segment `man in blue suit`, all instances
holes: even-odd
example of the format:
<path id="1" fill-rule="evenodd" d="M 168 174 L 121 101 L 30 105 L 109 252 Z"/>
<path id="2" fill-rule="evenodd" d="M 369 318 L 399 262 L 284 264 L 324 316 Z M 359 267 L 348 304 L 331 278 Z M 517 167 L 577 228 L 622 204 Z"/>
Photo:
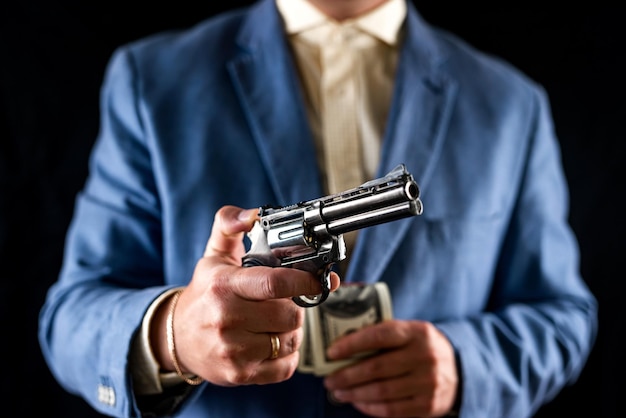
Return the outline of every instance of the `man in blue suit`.
<path id="1" fill-rule="evenodd" d="M 423 21 L 411 2 L 399 0 L 261 0 L 249 7 L 211 18 L 186 31 L 158 34 L 117 49 L 110 62 L 101 95 L 101 128 L 90 162 L 90 175 L 77 200 L 60 277 L 49 292 L 40 317 L 40 341 L 45 358 L 58 382 L 102 413 L 114 416 L 248 417 L 401 416 L 528 417 L 580 375 L 597 333 L 597 303 L 579 275 L 578 245 L 567 222 L 568 194 L 546 95 L 542 88 L 506 63 Z M 290 297 L 320 292 L 314 275 L 294 269 L 265 267 L 241 268 L 245 233 L 253 227 L 259 205 L 286 205 L 336 192 L 387 173 L 403 162 L 421 186 L 424 214 L 362 230 L 347 239 L 351 257 L 341 271 L 343 282 L 385 282 L 391 291 L 394 319 L 365 328 L 336 341 L 326 354 L 334 360 L 377 349 L 379 353 L 323 378 L 297 372 L 304 311 Z M 339 286 L 339 274 L 331 273 L 332 290 Z"/>

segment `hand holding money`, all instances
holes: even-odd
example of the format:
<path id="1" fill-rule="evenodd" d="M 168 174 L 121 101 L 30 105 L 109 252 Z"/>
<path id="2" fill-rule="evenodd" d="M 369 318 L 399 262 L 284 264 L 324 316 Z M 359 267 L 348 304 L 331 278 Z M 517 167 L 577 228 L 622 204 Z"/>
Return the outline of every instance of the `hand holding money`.
<path id="1" fill-rule="evenodd" d="M 298 371 L 323 376 L 357 361 L 362 358 L 374 353 L 366 352 L 351 358 L 338 361 L 330 361 L 325 354 L 327 349 L 336 339 L 369 325 L 393 318 L 391 297 L 387 285 L 383 282 L 378 282 L 374 284 L 354 283 L 344 284 L 335 291 L 331 293 L 325 303 L 306 310 L 304 326 L 304 337 L 300 350 L 300 360 Z"/>

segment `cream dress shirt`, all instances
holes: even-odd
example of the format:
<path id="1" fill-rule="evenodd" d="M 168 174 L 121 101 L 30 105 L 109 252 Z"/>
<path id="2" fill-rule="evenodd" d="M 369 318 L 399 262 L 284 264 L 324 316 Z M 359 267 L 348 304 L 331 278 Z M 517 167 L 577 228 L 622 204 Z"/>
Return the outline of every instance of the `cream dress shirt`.
<path id="1" fill-rule="evenodd" d="M 393 88 L 401 29 L 406 13 L 406 4 L 404 0 L 388 0 L 377 8 L 359 17 L 338 22 L 327 17 L 306 0 L 275 0 L 284 21 L 287 34 L 294 53 L 307 103 L 309 121 L 315 140 L 319 168 L 322 174 L 327 193 L 337 193 L 359 185 L 375 176 Z"/>
<path id="2" fill-rule="evenodd" d="M 315 142 L 318 163 L 327 193 L 337 193 L 359 185 L 375 176 L 393 89 L 402 25 L 406 15 L 406 0 L 388 0 L 378 7 L 356 18 L 338 22 L 327 17 L 306 0 L 276 0 L 295 58 L 306 102 L 308 118 Z M 150 347 L 149 332 L 151 318 L 157 306 L 177 289 L 172 289 L 154 301 L 144 317 L 141 330 L 133 344 L 132 353 L 132 371 L 136 394 L 160 394 L 164 387 L 184 382 L 174 373 L 162 373 Z M 344 235 L 349 253 L 353 245 L 356 234 Z"/>

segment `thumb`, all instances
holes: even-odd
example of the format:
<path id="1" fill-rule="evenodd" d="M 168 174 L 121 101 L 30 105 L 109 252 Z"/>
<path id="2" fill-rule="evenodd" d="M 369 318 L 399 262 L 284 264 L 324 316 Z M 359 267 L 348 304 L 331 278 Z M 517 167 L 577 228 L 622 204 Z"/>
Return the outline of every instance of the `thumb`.
<path id="1" fill-rule="evenodd" d="M 219 209 L 215 215 L 211 235 L 208 241 L 205 249 L 204 256 L 220 256 L 235 257 L 239 261 L 244 252 L 243 241 L 244 233 L 250 231 L 258 217 L 258 209 L 244 209 L 234 206 L 226 205 Z"/>

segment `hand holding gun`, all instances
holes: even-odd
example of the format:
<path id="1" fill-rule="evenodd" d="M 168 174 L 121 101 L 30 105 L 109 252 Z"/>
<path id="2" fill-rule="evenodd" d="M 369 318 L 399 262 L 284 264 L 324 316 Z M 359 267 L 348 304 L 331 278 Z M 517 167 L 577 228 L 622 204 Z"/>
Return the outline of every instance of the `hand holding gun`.
<path id="1" fill-rule="evenodd" d="M 294 302 L 303 307 L 317 306 L 326 300 L 330 292 L 330 272 L 334 263 L 346 258 L 346 250 L 343 234 L 360 229 L 412 216 L 420 215 L 423 210 L 419 187 L 404 165 L 400 165 L 383 177 L 367 182 L 356 188 L 332 195 L 283 207 L 265 206 L 259 208 L 259 219 L 248 235 L 252 244 L 250 250 L 242 259 L 242 266 L 247 267 L 256 266 L 291 267 L 311 272 L 317 275 L 322 286 L 322 293 L 318 295 L 304 295 L 293 298 Z"/>

